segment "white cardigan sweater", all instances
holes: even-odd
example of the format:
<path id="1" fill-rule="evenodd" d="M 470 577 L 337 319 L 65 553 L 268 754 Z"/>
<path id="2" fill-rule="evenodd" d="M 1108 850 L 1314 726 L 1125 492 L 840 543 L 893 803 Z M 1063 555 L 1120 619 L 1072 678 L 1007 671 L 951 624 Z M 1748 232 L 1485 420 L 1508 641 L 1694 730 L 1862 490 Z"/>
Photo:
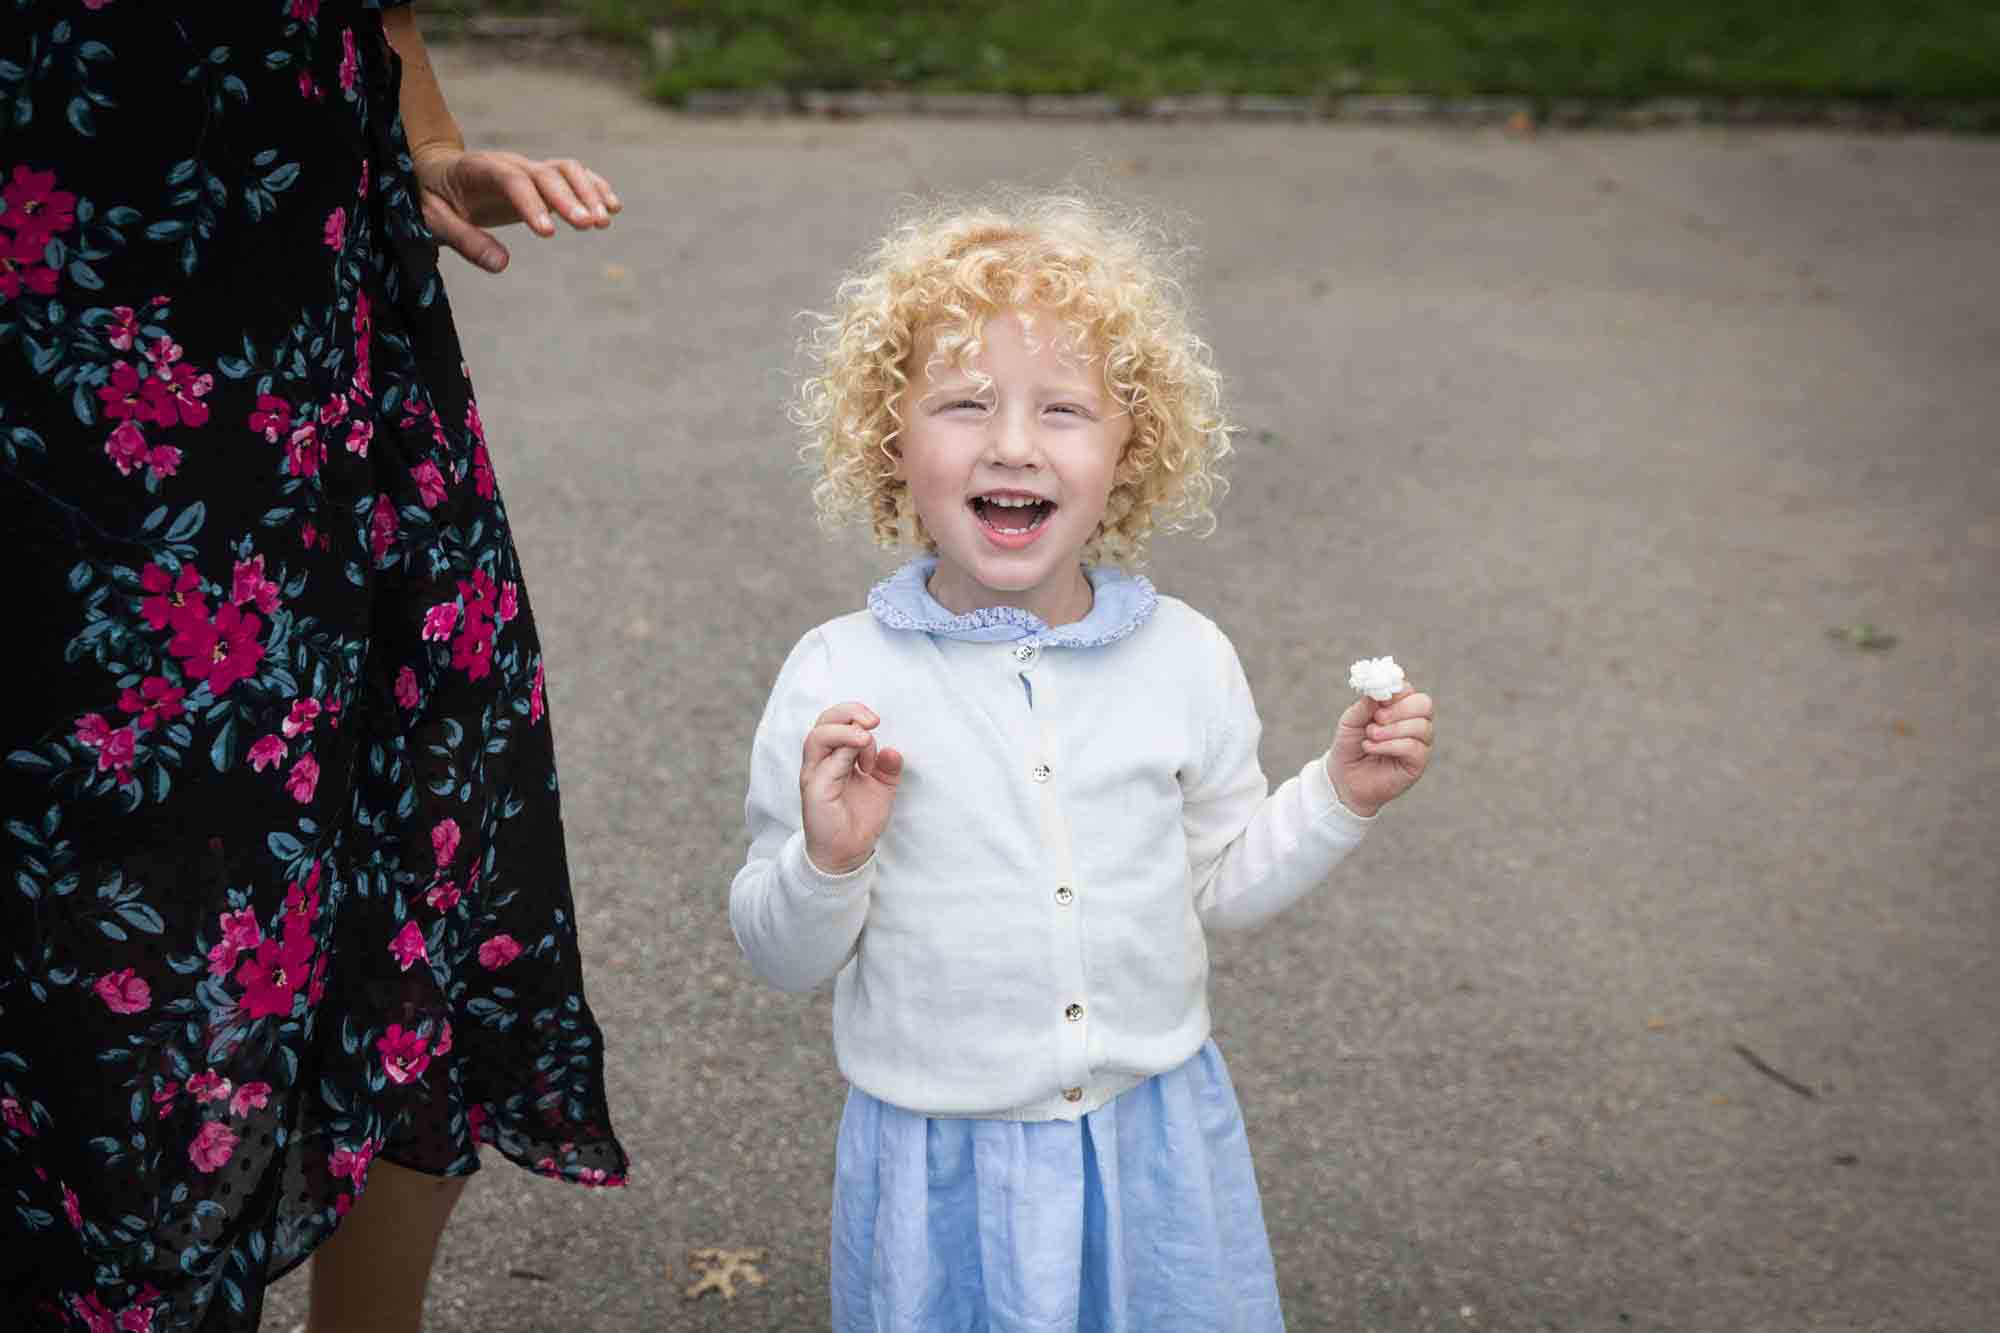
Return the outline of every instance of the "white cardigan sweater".
<path id="1" fill-rule="evenodd" d="M 805 991 L 837 974 L 833 1026 L 839 1069 L 853 1085 L 887 1102 L 928 1115 L 1037 1120 L 1077 1117 L 1192 1056 L 1210 1034 L 1204 925 L 1241 928 L 1263 921 L 1307 892 L 1360 841 L 1369 822 L 1340 806 L 1319 757 L 1270 795 L 1258 761 L 1259 720 L 1235 649 L 1212 622 L 1176 599 L 1161 596 L 1156 612 L 1125 639 L 1090 647 L 954 640 L 885 625 L 864 610 L 808 632 L 784 663 L 755 736 L 746 812 L 752 844 L 729 895 L 733 931 L 755 971 L 780 989 Z M 798 783 L 804 736 L 822 709 L 857 699 L 880 714 L 879 744 L 901 750 L 906 763 L 892 818 L 868 863 L 844 876 L 825 875 L 805 857 Z"/>

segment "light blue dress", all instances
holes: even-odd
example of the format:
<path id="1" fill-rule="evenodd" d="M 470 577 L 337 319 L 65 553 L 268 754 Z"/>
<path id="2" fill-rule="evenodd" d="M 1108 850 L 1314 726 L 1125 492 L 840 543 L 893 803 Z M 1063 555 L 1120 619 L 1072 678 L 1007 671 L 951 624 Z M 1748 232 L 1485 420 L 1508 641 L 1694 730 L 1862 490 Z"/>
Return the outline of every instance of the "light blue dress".
<path id="1" fill-rule="evenodd" d="M 850 1089 L 838 1138 L 831 1253 L 833 1327 L 842 1333 L 1281 1333 L 1284 1326 L 1255 1177 L 1238 1103 L 1220 1053 L 1211 1040 L 1182 1066 L 1155 1076 L 1075 1121 L 1010 1121 L 928 1117 Z M 1083 621 L 1053 629 L 1029 613 L 1004 607 L 956 617 L 930 597 L 925 585 L 935 560 L 914 561 L 872 590 L 869 608 L 890 628 L 989 642 L 1025 638 L 1044 645 L 1087 648 L 1122 639 L 1152 614 L 1158 598 L 1148 580 L 1092 568 L 1093 609 Z"/>

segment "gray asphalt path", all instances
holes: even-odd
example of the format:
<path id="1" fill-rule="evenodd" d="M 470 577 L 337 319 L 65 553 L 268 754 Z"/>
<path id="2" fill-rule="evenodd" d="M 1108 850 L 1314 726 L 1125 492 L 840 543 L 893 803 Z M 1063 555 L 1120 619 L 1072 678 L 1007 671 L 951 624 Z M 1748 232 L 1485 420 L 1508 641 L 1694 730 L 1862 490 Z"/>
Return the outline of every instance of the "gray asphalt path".
<path id="1" fill-rule="evenodd" d="M 800 631 L 858 604 L 887 557 L 816 533 L 784 413 L 798 325 L 907 192 L 1092 172 L 1186 220 L 1204 255 L 1196 290 L 1244 432 L 1216 536 L 1162 544 L 1151 573 L 1233 634 L 1260 697 L 1267 772 L 1287 772 L 1324 744 L 1351 658 L 1393 651 L 1441 701 L 1435 769 L 1321 893 L 1259 933 L 1214 940 L 1217 1029 L 1244 1103 L 1293 1329 L 1976 1330 L 2000 1318 L 2000 1109 L 1996 894 L 2000 892 L 2000 717 L 1988 682 L 2000 648 L 2000 141 L 1712 131 L 1632 136 L 1233 125 L 691 121 L 643 104 L 618 86 L 443 54 L 444 85 L 476 142 L 587 158 L 617 182 L 628 211 L 607 236 L 517 245 L 515 269 L 496 281 L 454 263 L 450 283 L 545 637 L 592 998 L 611 1043 L 613 1110 L 637 1163 L 629 1191 L 586 1196 L 491 1162 L 449 1232 L 432 1303 L 434 1333 L 824 1327 L 826 1212 L 840 1085 L 830 1057 L 828 1001 L 766 991 L 742 965 L 725 923 L 749 737 L 772 675 Z M 764 1287 L 684 1303 L 688 1247 L 764 1246 Z M 1826 631 L 1866 620 L 1898 636 L 1891 651 L 1861 653 Z M 296 1325 L 303 1282 L 280 1289 L 267 1327 Z"/>

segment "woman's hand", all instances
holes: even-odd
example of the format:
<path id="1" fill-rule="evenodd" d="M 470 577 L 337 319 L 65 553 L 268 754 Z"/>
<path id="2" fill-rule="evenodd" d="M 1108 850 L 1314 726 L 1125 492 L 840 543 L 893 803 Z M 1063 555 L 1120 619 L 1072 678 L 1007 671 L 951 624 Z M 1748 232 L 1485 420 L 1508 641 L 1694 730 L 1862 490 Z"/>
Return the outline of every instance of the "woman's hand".
<path id="1" fill-rule="evenodd" d="M 415 151 L 415 169 L 425 221 L 440 241 L 480 267 L 497 274 L 509 263 L 509 249 L 485 228 L 525 222 L 538 236 L 554 236 L 556 215 L 579 231 L 606 227 L 623 206 L 606 178 L 571 158 L 536 160 L 508 151 L 467 151 L 450 144 L 434 144 Z"/>
<path id="2" fill-rule="evenodd" d="M 1434 733 L 1434 704 L 1430 697 L 1406 688 L 1384 704 L 1363 695 L 1340 716 L 1327 761 L 1328 775 L 1343 806 L 1359 816 L 1371 817 L 1384 805 L 1407 791 L 1423 774 L 1430 757 Z"/>
<path id="3" fill-rule="evenodd" d="M 813 865 L 825 874 L 846 874 L 867 861 L 891 814 L 904 761 L 896 749 L 878 749 L 872 732 L 881 719 L 863 704 L 850 702 L 833 706 L 820 714 L 805 740 L 800 782 L 806 853 Z"/>

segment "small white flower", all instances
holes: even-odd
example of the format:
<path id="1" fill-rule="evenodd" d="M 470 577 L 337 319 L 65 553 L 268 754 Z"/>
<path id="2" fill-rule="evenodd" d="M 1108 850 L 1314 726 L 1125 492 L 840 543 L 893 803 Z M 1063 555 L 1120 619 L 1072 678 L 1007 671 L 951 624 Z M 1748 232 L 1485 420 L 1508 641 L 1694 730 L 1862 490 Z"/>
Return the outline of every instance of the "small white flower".
<path id="1" fill-rule="evenodd" d="M 1403 670 L 1391 655 L 1378 658 L 1361 659 L 1351 665 L 1349 687 L 1380 702 L 1386 702 L 1406 687 Z"/>

